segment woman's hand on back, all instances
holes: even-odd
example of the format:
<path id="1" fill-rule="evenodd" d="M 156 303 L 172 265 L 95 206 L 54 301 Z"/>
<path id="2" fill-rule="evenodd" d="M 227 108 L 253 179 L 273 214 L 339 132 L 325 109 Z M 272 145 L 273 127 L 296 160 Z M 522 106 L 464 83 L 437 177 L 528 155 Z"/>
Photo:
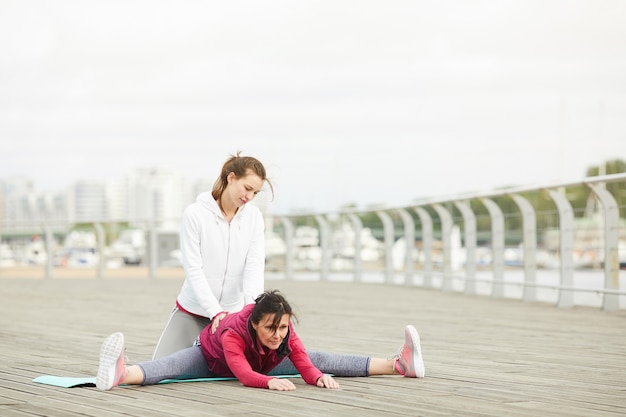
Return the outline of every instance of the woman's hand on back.
<path id="1" fill-rule="evenodd" d="M 224 312 L 222 312 L 213 317 L 212 321 L 211 322 L 211 333 L 215 333 L 218 327 L 220 322 L 228 313 Z"/>

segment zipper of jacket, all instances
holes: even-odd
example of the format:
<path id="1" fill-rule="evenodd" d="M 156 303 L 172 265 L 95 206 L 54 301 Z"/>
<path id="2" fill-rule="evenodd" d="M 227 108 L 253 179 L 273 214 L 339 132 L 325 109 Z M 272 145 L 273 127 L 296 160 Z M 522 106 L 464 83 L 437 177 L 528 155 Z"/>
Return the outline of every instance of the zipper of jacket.
<path id="1" fill-rule="evenodd" d="M 220 295 L 217 301 L 221 304 L 222 299 L 224 291 L 224 287 L 227 275 L 229 258 L 230 254 L 230 249 L 231 227 L 231 222 L 227 222 L 228 232 L 227 249 L 225 267 L 223 275 L 223 280 L 222 282 Z"/>

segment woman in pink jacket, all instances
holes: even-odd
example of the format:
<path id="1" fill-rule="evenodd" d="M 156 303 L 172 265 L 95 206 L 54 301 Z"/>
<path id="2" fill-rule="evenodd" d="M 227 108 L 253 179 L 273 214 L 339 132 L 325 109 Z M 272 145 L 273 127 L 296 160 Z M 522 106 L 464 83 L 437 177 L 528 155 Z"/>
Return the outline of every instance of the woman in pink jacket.
<path id="1" fill-rule="evenodd" d="M 230 314 L 224 317 L 214 331 L 211 324 L 204 328 L 193 346 L 155 360 L 140 363 L 127 367 L 124 363 L 124 335 L 115 332 L 104 341 L 100 354 L 100 363 L 96 378 L 96 386 L 102 390 L 109 390 L 119 385 L 151 385 L 166 379 L 187 379 L 217 377 L 236 377 L 244 386 L 285 391 L 295 389 L 295 385 L 290 380 L 273 376 L 271 372 L 282 362 L 288 358 L 306 383 L 324 388 L 339 389 L 339 384 L 329 375 L 324 373 L 313 365 L 292 324 L 293 313 L 290 305 L 278 291 L 266 291 L 239 312 Z M 424 366 L 417 331 L 411 326 L 407 326 L 405 343 L 400 354 L 390 359 L 351 356 L 353 363 L 341 359 L 343 369 L 334 368 L 336 376 L 359 376 L 399 374 L 408 377 L 424 377 Z"/>

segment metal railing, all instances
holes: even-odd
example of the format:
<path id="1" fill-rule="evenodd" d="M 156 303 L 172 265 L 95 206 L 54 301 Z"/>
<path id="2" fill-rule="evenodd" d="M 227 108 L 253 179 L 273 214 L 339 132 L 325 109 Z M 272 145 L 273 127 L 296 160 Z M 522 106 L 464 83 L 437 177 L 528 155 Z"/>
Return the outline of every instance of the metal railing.
<path id="1" fill-rule="evenodd" d="M 603 310 L 612 311 L 620 309 L 620 296 L 626 295 L 620 288 L 619 234 L 621 225 L 617 200 L 606 188 L 606 184 L 626 181 L 626 173 L 587 178 L 579 182 L 556 183 L 542 186 L 512 188 L 506 190 L 477 193 L 417 201 L 414 205 L 374 211 L 382 223 L 384 248 L 384 279 L 386 283 L 398 282 L 398 272 L 393 263 L 393 249 L 398 237 L 404 238 L 405 246 L 402 273 L 405 285 L 416 285 L 416 276 L 421 275 L 423 287 L 452 291 L 455 281 L 462 283 L 465 294 L 477 294 L 476 283 L 491 283 L 491 296 L 504 297 L 504 285 L 517 285 L 523 288 L 522 301 L 537 302 L 537 288 L 558 290 L 558 307 L 573 307 L 575 293 L 584 292 L 601 294 Z M 574 285 L 575 218 L 573 209 L 564 191 L 567 187 L 582 186 L 589 188 L 602 209 L 603 225 L 600 233 L 604 238 L 600 256 L 604 279 L 601 287 L 587 288 Z M 554 202 L 558 215 L 558 270 L 559 280 L 557 285 L 537 282 L 537 211 L 525 195 L 534 192 L 546 192 Z M 363 228 L 361 217 L 366 213 L 348 210 L 340 213 L 284 215 L 276 217 L 284 227 L 285 240 L 288 244 L 284 269 L 287 277 L 294 276 L 295 264 L 294 251 L 291 247 L 296 223 L 306 217 L 313 218 L 318 224 L 321 253 L 319 271 L 321 280 L 328 280 L 331 273 L 329 262 L 333 256 L 329 243 L 329 218 L 346 216 L 356 231 L 354 245 L 356 254 L 361 246 L 359 230 Z M 494 199 L 503 196 L 512 198 L 521 213 L 523 226 L 521 243 L 523 255 L 523 281 L 517 283 L 505 280 L 505 215 Z M 492 257 L 491 267 L 492 279 L 476 278 L 478 263 L 476 258 L 477 242 L 476 214 L 469 201 L 480 201 L 487 210 L 491 225 L 489 245 Z M 452 237 L 455 223 L 451 207 L 456 208 L 461 215 L 458 223 L 463 223 L 464 250 L 465 260 L 460 271 L 453 271 L 452 254 Z M 436 267 L 433 258 L 434 235 L 433 226 L 437 222 L 439 227 L 441 258 Z M 416 233 L 420 235 L 423 258 L 418 264 L 421 270 L 416 272 L 413 258 Z M 362 263 L 357 255 L 352 271 L 354 281 L 361 281 L 364 271 Z M 392 216 L 397 217 L 402 224 L 402 228 L 396 228 Z M 435 284 L 434 277 L 440 277 L 440 285 Z"/>
<path id="2" fill-rule="evenodd" d="M 281 241 L 281 249 L 273 253 L 268 243 L 267 274 L 284 279 L 297 279 L 299 275 L 313 275 L 314 279 L 328 280 L 338 277 L 356 282 L 377 281 L 385 283 L 461 292 L 470 295 L 485 294 L 498 298 L 510 296 L 512 286 L 518 288 L 515 296 L 525 302 L 541 301 L 537 292 L 542 289 L 556 292 L 556 306 L 565 308 L 577 305 L 575 294 L 592 293 L 601 297 L 600 308 L 609 311 L 619 310 L 626 292 L 620 290 L 620 244 L 626 245 L 626 223 L 620 213 L 619 197 L 607 190 L 607 184 L 626 183 L 626 173 L 586 178 L 580 181 L 466 194 L 420 200 L 408 206 L 365 210 L 346 210 L 329 213 L 307 213 L 268 215 L 267 237 Z M 577 222 L 585 216 L 576 216 L 566 193 L 566 188 L 582 186 L 589 190 L 598 208 L 595 213 L 601 220 L 593 231 L 596 241 L 593 245 L 594 263 L 590 268 L 599 273 L 603 282 L 580 286 L 575 280 L 577 241 Z M 163 266 L 163 255 L 159 251 L 164 233 L 157 222 L 146 222 L 141 226 L 145 232 L 146 250 L 143 266 L 148 277 L 156 277 Z M 100 260 L 94 267 L 96 277 L 101 278 L 108 274 L 106 261 L 108 223 L 94 222 L 95 248 Z M 551 233 L 557 237 L 557 242 L 552 244 L 551 253 L 556 281 L 539 277 L 542 266 L 538 256 L 547 250 L 539 247 L 540 237 Z M 47 253 L 53 253 L 57 231 L 51 224 L 40 227 L 44 247 Z M 553 203 L 553 209 L 538 209 L 535 202 L 528 198 L 534 193 L 547 194 Z M 48 256 L 43 267 L 44 278 L 52 278 L 58 269 L 53 256 Z M 539 217 L 558 217 L 556 230 L 538 229 Z M 519 254 L 515 266 L 506 261 L 512 241 Z M 515 203 L 516 210 L 503 211 L 500 202 L 506 197 Z M 506 227 L 507 223 L 519 218 L 522 230 Z M 299 236 L 301 230 L 313 231 L 312 236 Z M 364 256 L 370 250 L 379 254 L 371 257 Z M 336 242 L 339 235 L 343 244 Z"/>

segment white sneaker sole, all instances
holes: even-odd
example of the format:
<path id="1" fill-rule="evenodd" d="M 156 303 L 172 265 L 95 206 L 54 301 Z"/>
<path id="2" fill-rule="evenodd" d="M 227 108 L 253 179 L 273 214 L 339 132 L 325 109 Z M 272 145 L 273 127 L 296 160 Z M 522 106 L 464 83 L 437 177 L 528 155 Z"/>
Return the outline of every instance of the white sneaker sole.
<path id="1" fill-rule="evenodd" d="M 115 333 L 106 338 L 103 343 L 100 351 L 99 366 L 96 378 L 96 387 L 101 390 L 108 390 L 112 389 L 115 382 L 118 362 L 119 357 L 123 354 L 124 346 L 124 337 L 122 333 Z"/>
<path id="2" fill-rule="evenodd" d="M 419 335 L 416 329 L 411 325 L 407 325 L 405 331 L 406 342 L 412 349 L 413 355 L 413 359 L 412 364 L 414 368 L 415 376 L 417 378 L 423 378 L 425 375 L 425 368 L 421 351 L 421 347 Z"/>

